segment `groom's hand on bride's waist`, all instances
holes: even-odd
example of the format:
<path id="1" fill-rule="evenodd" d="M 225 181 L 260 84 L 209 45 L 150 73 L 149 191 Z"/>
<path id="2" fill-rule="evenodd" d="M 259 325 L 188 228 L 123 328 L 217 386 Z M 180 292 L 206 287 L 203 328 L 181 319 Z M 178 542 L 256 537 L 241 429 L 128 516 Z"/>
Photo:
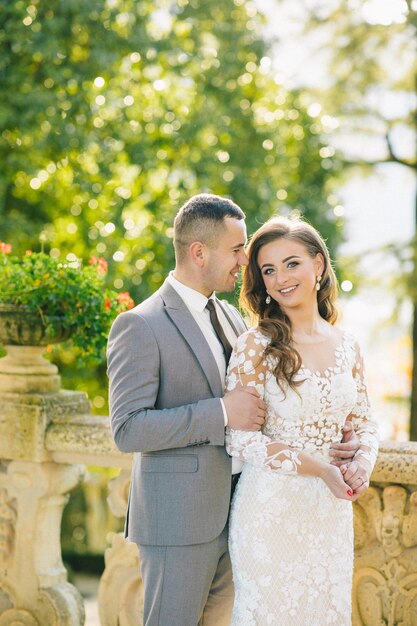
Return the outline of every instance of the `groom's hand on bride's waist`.
<path id="1" fill-rule="evenodd" d="M 227 415 L 227 426 L 232 429 L 250 431 L 259 431 L 265 420 L 266 406 L 254 387 L 238 387 L 231 391 L 226 393 L 223 399 Z"/>
<path id="2" fill-rule="evenodd" d="M 343 438 L 341 443 L 335 443 L 331 444 L 329 453 L 332 459 L 331 463 L 339 467 L 344 464 L 350 462 L 359 448 L 360 442 L 355 432 L 351 421 L 347 421 L 343 428 Z"/>

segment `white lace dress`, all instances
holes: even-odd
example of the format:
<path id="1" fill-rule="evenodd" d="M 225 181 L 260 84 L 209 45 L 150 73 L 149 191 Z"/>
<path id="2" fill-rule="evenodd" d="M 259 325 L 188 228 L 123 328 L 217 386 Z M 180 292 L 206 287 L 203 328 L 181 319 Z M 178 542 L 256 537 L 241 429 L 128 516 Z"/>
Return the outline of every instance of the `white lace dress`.
<path id="1" fill-rule="evenodd" d="M 238 384 L 254 386 L 267 403 L 267 417 L 262 431 L 257 433 L 229 430 L 225 438 L 228 453 L 245 461 L 233 500 L 230 521 L 230 550 L 235 588 L 235 599 L 232 626 L 351 626 L 351 590 L 353 563 L 353 527 L 351 502 L 334 497 L 322 479 L 296 474 L 299 467 L 298 451 L 303 451 L 329 462 L 329 444 L 342 440 L 342 428 L 349 414 L 362 445 L 360 452 L 374 465 L 378 449 L 376 425 L 370 418 L 361 356 L 356 343 L 349 334 L 344 333 L 339 344 L 331 351 L 332 361 L 323 373 L 313 372 L 302 366 L 296 377 L 302 381 L 296 392 L 289 387 L 284 395 L 272 373 L 273 359 L 263 354 L 269 341 L 260 331 L 253 329 L 238 338 L 229 366 L 227 389 L 232 391 Z M 289 447 L 274 457 L 267 452 L 270 442 L 279 442 Z"/>

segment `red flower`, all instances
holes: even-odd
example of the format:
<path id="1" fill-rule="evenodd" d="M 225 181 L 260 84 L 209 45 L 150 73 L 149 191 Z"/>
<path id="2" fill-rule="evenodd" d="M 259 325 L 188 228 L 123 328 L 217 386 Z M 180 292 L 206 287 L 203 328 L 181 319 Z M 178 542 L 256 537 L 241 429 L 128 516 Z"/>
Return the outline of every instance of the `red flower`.
<path id="1" fill-rule="evenodd" d="M 1 242 L 0 240 L 0 252 L 6 254 L 10 254 L 12 250 L 12 245 L 7 243 Z"/>
<path id="2" fill-rule="evenodd" d="M 111 306 L 111 301 L 109 297 L 106 297 L 105 301 L 104 306 L 105 309 L 109 309 Z"/>
<path id="3" fill-rule="evenodd" d="M 97 272 L 101 274 L 105 274 L 107 272 L 108 266 L 107 261 L 102 257 L 97 257 L 93 256 L 89 259 L 89 263 L 97 267 Z"/>
<path id="4" fill-rule="evenodd" d="M 123 310 L 128 310 L 132 308 L 133 308 L 134 304 L 133 300 L 130 295 L 129 292 L 121 292 L 117 295 L 116 299 L 121 306 L 122 306 Z"/>

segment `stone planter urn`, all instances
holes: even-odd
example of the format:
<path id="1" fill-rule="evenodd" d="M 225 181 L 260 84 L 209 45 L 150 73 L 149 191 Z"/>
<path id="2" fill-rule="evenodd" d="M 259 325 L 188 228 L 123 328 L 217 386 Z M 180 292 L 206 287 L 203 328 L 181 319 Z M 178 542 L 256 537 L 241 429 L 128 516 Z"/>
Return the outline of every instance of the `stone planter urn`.
<path id="1" fill-rule="evenodd" d="M 43 357 L 46 347 L 51 344 L 64 341 L 70 337 L 71 331 L 63 326 L 61 318 L 44 316 L 34 313 L 26 306 L 0 304 L 0 341 L 7 351 L 7 355 L 0 359 L 0 391 L 15 393 L 54 393 L 60 389 L 60 378 L 57 367 Z"/>

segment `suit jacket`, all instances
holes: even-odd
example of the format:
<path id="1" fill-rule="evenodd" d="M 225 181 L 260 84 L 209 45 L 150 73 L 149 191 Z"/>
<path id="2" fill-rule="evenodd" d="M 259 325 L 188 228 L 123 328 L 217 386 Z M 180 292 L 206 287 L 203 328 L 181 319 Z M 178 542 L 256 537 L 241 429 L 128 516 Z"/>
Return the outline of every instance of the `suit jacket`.
<path id="1" fill-rule="evenodd" d="M 211 541 L 221 533 L 227 521 L 231 486 L 231 460 L 224 448 L 224 419 L 220 398 L 223 394 L 220 376 L 215 360 L 202 332 L 181 298 L 169 283 L 165 282 L 155 294 L 133 309 L 120 315 L 113 324 L 108 342 L 108 373 L 110 381 L 110 408 L 112 433 L 116 444 L 121 451 L 134 453 L 126 527 L 126 534 L 132 542 L 148 545 L 188 545 Z M 245 330 L 244 322 L 235 309 L 222 303 L 223 309 L 232 320 L 239 334 Z"/>

